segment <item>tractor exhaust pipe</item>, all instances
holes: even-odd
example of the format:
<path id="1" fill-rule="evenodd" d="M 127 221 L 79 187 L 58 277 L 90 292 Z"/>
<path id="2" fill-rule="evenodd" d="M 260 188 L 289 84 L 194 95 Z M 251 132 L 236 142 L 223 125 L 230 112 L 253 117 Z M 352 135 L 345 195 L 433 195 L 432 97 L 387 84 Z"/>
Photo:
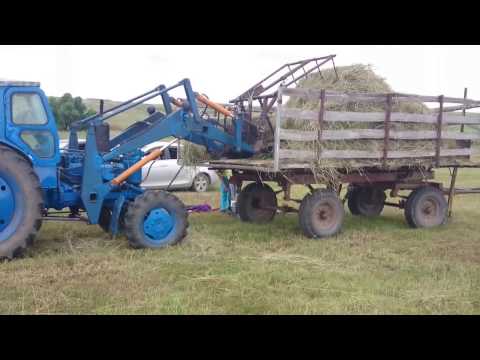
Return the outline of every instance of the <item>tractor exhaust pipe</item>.
<path id="1" fill-rule="evenodd" d="M 130 176 L 141 169 L 145 165 L 149 162 L 154 160 L 161 156 L 165 149 L 166 149 L 171 145 L 179 139 L 174 139 L 167 144 L 160 148 L 153 151 L 148 155 L 144 157 L 136 163 L 111 180 L 111 184 L 117 186 L 124 182 Z"/>

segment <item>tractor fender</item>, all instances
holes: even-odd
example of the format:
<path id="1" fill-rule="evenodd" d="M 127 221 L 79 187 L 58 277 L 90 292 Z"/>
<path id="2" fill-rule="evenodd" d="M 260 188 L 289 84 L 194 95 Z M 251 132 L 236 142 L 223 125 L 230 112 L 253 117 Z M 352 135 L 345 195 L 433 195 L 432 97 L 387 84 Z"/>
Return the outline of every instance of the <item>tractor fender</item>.
<path id="1" fill-rule="evenodd" d="M 0 140 L 0 146 L 4 146 L 9 148 L 16 152 L 17 153 L 29 162 L 30 165 L 33 166 L 33 159 L 28 155 L 23 152 L 20 148 L 13 144 L 9 142 L 2 140 Z"/>

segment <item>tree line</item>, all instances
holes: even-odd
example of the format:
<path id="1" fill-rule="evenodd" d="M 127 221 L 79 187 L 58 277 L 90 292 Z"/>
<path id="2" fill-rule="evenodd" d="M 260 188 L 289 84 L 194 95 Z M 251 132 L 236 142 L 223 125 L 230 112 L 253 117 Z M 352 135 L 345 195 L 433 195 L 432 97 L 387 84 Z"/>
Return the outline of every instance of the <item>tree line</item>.
<path id="1" fill-rule="evenodd" d="M 88 108 L 83 102 L 82 97 L 73 97 L 70 93 L 66 93 L 60 97 L 49 97 L 49 103 L 55 117 L 58 129 L 63 130 L 68 130 L 71 123 L 78 120 L 92 115 L 96 113 L 94 110 Z"/>

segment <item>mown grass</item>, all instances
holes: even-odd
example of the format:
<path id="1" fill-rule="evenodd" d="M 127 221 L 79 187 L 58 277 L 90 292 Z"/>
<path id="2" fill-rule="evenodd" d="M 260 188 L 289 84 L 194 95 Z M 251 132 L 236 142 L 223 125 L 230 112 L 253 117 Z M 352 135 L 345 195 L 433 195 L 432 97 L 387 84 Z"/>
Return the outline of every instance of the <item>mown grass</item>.
<path id="1" fill-rule="evenodd" d="M 190 216 L 189 236 L 181 245 L 159 251 L 129 249 L 125 238 L 110 239 L 98 227 L 79 224 L 45 223 L 35 245 L 24 259 L 0 264 L 0 313 L 155 314 L 480 314 L 480 209 L 478 196 L 458 196 L 454 205 L 454 216 L 446 226 L 435 229 L 414 230 L 407 227 L 401 211 L 388 207 L 380 218 L 368 219 L 348 215 L 342 233 L 337 237 L 321 240 L 311 240 L 302 236 L 295 215 L 279 215 L 272 223 L 265 225 L 246 224 L 232 217 L 218 213 L 196 214 Z M 207 202 L 217 207 L 219 195 L 217 191 L 199 195 L 187 192 L 176 193 L 188 204 Z M 461 170 L 459 186 L 479 186 L 480 178 L 479 170 Z M 294 194 L 299 197 L 306 191 L 301 187 L 294 187 Z M 437 175 L 440 180 L 447 180 L 448 172 L 440 171 Z"/>

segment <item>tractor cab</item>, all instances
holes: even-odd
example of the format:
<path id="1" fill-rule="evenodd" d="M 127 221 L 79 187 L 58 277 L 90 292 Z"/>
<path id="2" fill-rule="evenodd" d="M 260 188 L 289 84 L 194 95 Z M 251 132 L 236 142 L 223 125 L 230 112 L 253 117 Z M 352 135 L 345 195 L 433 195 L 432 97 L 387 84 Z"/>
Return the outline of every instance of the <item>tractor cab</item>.
<path id="1" fill-rule="evenodd" d="M 14 149 L 28 157 L 39 177 L 42 188 L 53 188 L 57 186 L 56 167 L 60 159 L 59 144 L 59 138 L 54 116 L 49 106 L 48 99 L 40 87 L 40 83 L 32 82 L 10 81 L 0 81 L 0 94 L 3 105 L 0 111 L 0 142 Z"/>

